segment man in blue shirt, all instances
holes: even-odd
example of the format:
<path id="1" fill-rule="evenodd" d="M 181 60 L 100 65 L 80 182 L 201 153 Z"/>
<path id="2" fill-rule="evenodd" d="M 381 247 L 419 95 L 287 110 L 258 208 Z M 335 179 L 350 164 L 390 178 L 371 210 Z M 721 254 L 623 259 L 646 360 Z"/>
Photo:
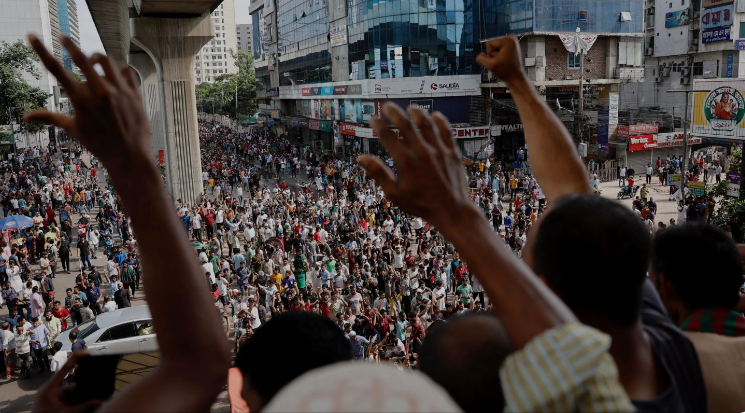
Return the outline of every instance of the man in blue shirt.
<path id="1" fill-rule="evenodd" d="M 33 327 L 29 330 L 32 332 L 30 340 L 32 352 L 32 356 L 36 361 L 41 370 L 41 374 L 50 369 L 50 363 L 47 350 L 48 342 L 48 337 L 50 333 L 46 326 L 40 322 L 38 318 L 33 318 L 32 320 Z"/>
<path id="2" fill-rule="evenodd" d="M 358 336 L 355 331 L 351 331 L 348 335 L 350 344 L 352 348 L 352 358 L 355 360 L 360 360 L 364 358 L 365 354 L 365 348 L 369 345 L 370 341 L 362 336 Z"/>

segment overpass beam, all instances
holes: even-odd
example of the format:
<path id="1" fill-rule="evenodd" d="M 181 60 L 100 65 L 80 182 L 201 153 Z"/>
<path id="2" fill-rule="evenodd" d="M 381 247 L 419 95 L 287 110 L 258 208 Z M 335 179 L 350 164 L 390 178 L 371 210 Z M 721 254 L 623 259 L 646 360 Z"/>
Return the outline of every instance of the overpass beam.
<path id="1" fill-rule="evenodd" d="M 214 25 L 209 13 L 195 18 L 136 18 L 131 20 L 131 40 L 148 54 L 155 67 L 155 74 L 153 79 L 152 70 L 140 57 L 130 57 L 130 62 L 138 71 L 145 86 L 145 97 L 148 109 L 156 108 L 151 114 L 154 149 L 161 141 L 165 152 L 165 164 L 168 187 L 174 200 L 192 203 L 198 201 L 203 191 L 203 187 L 195 91 L 194 64 L 195 57 L 203 45 L 213 38 L 215 33 Z M 157 80 L 157 86 L 150 95 L 150 84 L 154 85 Z"/>

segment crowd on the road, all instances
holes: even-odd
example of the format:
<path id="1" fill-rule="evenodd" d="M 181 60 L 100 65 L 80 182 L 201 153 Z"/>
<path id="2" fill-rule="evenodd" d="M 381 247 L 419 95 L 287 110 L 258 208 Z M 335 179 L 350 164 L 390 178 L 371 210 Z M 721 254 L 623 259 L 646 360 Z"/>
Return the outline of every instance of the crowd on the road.
<path id="1" fill-rule="evenodd" d="M 111 399 L 77 406 L 64 397 L 63 377 L 74 370 L 80 355 L 75 352 L 36 397 L 36 411 L 93 410 L 103 402 L 103 410 L 202 411 L 209 409 L 228 377 L 230 350 L 224 339 L 233 321 L 235 360 L 231 397 L 232 411 L 682 411 L 741 411 L 745 401 L 739 386 L 743 376 L 745 321 L 740 303 L 744 269 L 735 243 L 721 230 L 701 222 L 674 226 L 652 236 L 636 214 L 615 201 L 596 196 L 569 134 L 526 77 L 516 37 L 491 39 L 477 61 L 506 83 L 522 116 L 530 156 L 511 172 L 502 162 L 472 166 L 467 172 L 446 118 L 411 107 L 407 113 L 393 104 L 382 105 L 385 118 L 370 122 L 391 158 L 361 156 L 355 164 L 307 150 L 266 130 L 240 134 L 212 124 L 200 125 L 206 195 L 177 205 L 177 219 L 149 150 L 149 125 L 133 75 L 115 70 L 107 56 L 86 57 L 67 39 L 61 40 L 88 81 L 81 85 L 68 75 L 36 38 L 30 43 L 67 92 L 76 110 L 72 119 L 41 111 L 29 117 L 67 128 L 105 164 L 123 205 L 129 213 L 137 245 L 125 230 L 121 238 L 139 247 L 147 280 L 148 303 L 157 329 L 161 363 L 155 371 L 115 393 Z M 41 336 L 57 327 L 16 317 L 15 355 L 28 370 L 30 348 L 43 346 Z M 70 292 L 71 303 L 90 301 L 97 284 L 81 274 L 80 287 Z M 113 265 L 134 295 L 138 278 L 128 262 Z M 39 314 L 39 301 L 31 283 L 31 316 Z M 74 324 L 53 302 L 52 318 Z M 85 348 L 72 330 L 73 350 Z M 92 68 L 101 63 L 105 78 Z"/>
<path id="2" fill-rule="evenodd" d="M 132 237 L 119 203 L 110 190 L 101 188 L 98 161 L 93 157 L 88 164 L 82 158 L 83 150 L 78 146 L 61 150 L 52 145 L 20 152 L 1 164 L 0 203 L 3 210 L 0 262 L 0 306 L 7 308 L 7 316 L 0 318 L 0 336 L 3 354 L 3 375 L 7 381 L 17 376 L 29 378 L 34 367 L 41 373 L 56 371 L 69 355 L 56 340 L 65 331 L 92 319 L 100 313 L 129 305 L 128 293 L 121 293 L 122 286 L 117 277 L 121 271 L 125 288 L 131 286 L 134 295 L 139 275 L 139 264 Z M 55 289 L 57 274 L 71 274 L 71 259 L 80 263 L 73 288 Z M 100 254 L 110 257 L 108 265 L 101 271 L 90 263 Z M 128 281 L 120 267 L 129 263 L 136 273 Z M 114 240 L 125 240 L 122 246 L 116 246 Z M 90 212 L 95 209 L 99 210 L 94 218 Z"/>

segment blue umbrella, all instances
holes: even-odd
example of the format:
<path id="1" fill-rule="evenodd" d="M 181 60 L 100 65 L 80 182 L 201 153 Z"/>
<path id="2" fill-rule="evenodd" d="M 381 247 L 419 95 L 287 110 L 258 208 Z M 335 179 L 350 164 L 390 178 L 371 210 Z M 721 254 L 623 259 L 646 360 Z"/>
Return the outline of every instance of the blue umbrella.
<path id="1" fill-rule="evenodd" d="M 21 215 L 14 215 L 0 219 L 0 230 L 17 230 L 22 229 L 29 228 L 33 226 L 33 220 L 29 217 Z"/>

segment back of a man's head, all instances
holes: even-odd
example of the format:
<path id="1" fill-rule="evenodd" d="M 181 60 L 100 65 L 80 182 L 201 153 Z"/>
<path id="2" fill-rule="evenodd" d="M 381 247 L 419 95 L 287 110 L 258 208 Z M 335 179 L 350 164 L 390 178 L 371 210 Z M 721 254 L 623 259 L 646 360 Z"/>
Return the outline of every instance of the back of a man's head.
<path id="1" fill-rule="evenodd" d="M 503 394 L 499 382 L 499 370 L 506 357 L 514 351 L 507 335 L 501 323 L 493 314 L 472 314 L 454 318 L 443 324 L 428 336 L 419 354 L 420 370 L 445 389 L 453 399 L 466 412 L 477 412 L 502 411 L 504 404 Z"/>
<path id="2" fill-rule="evenodd" d="M 722 307 L 728 309 L 734 308 L 739 300 L 739 289 L 743 284 L 743 267 L 734 241 L 723 230 L 707 224 L 693 223 L 668 228 L 653 239 L 651 270 L 658 277 L 662 277 L 674 287 L 676 297 L 687 307 L 692 310 L 708 307 Z M 669 294 L 661 294 L 668 305 Z"/>
<path id="3" fill-rule="evenodd" d="M 339 327 L 327 318 L 310 312 L 294 311 L 275 316 L 261 327 L 247 340 L 238 353 L 235 364 L 241 371 L 244 377 L 244 388 L 243 395 L 253 413 L 263 409 L 282 388 L 296 378 L 307 372 L 323 366 L 352 359 L 351 346 Z"/>
<path id="4" fill-rule="evenodd" d="M 563 198 L 539 221 L 537 230 L 532 235 L 536 238 L 530 251 L 532 267 L 564 301 L 581 321 L 602 330 L 604 326 L 626 327 L 636 323 L 640 317 L 642 289 L 647 273 L 651 243 L 648 233 L 641 220 L 628 209 L 617 202 L 592 195 L 576 195 Z"/>

